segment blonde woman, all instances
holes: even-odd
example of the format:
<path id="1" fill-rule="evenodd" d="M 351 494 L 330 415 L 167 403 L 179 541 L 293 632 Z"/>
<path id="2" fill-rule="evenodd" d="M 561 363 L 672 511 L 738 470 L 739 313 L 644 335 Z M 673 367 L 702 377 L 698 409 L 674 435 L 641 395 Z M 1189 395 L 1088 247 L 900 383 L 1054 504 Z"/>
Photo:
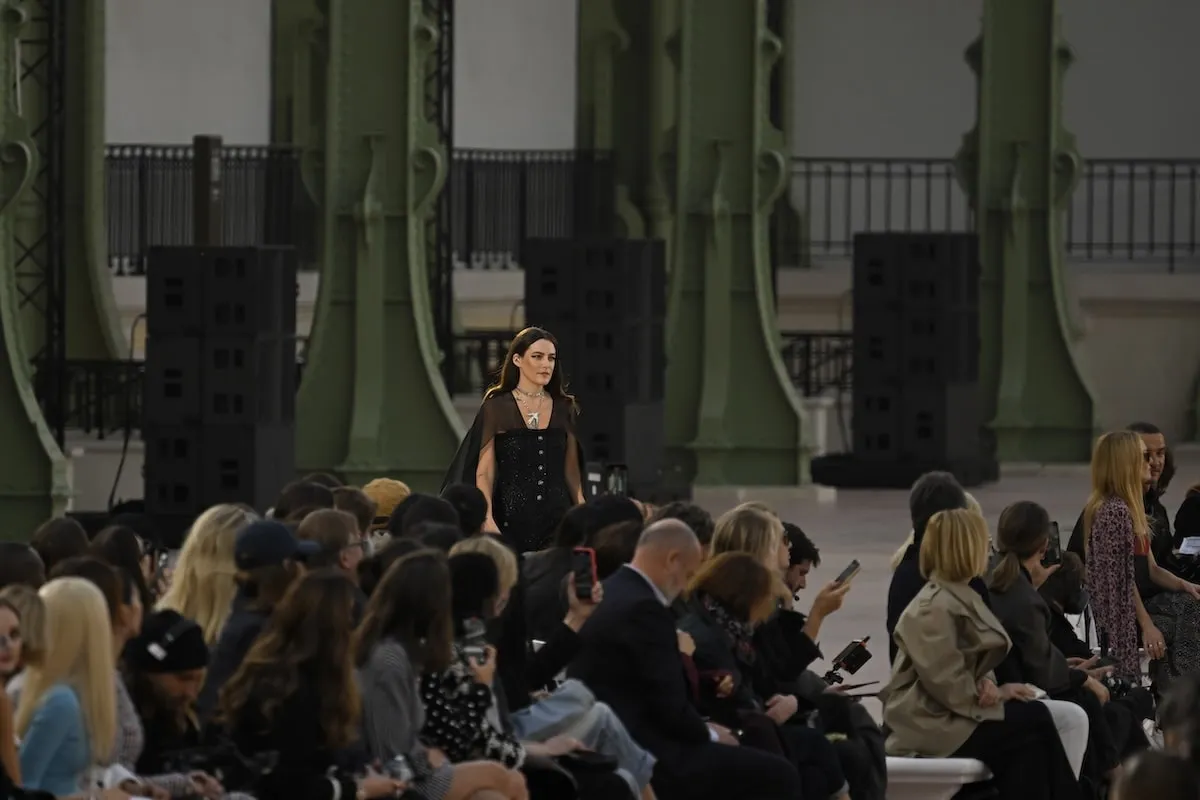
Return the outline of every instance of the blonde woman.
<path id="1" fill-rule="evenodd" d="M 46 626 L 44 605 L 36 590 L 24 585 L 11 585 L 0 591 L 0 601 L 12 607 L 20 621 L 21 647 L 15 673 L 0 676 L 0 680 L 6 681 L 5 687 L 8 692 L 18 691 L 24 680 L 23 671 L 30 666 L 39 664 L 44 655 L 46 646 Z"/>
<path id="2" fill-rule="evenodd" d="M 107 604 L 101 591 L 88 580 L 70 577 L 50 581 L 39 592 L 46 608 L 47 646 L 41 664 L 30 665 L 15 714 L 15 730 L 21 739 L 19 757 L 23 787 L 65 797 L 78 792 L 91 764 L 112 752 L 117 725 L 113 676 L 113 639 Z"/>
<path id="3" fill-rule="evenodd" d="M 886 745 L 889 756 L 974 757 L 989 766 L 1000 797 L 1045 800 L 1080 797 L 1080 787 L 1056 730 L 1049 704 L 1031 702 L 1036 692 L 1022 683 L 997 686 L 993 670 L 1003 661 L 1011 646 L 1003 626 L 969 583 L 982 577 L 988 568 L 989 541 L 986 523 L 981 516 L 962 508 L 936 512 L 924 527 L 918 563 L 927 582 L 897 620 L 894 636 L 898 649 L 889 683 L 881 694 L 884 721 L 890 730 Z"/>
<path id="4" fill-rule="evenodd" d="M 171 610 L 198 623 L 210 648 L 214 646 L 229 614 L 237 591 L 234 546 L 238 533 L 257 518 L 252 511 L 240 505 L 223 504 L 210 507 L 197 518 L 185 540 L 175 569 L 171 587 L 157 604 L 157 610 Z"/>
<path id="5" fill-rule="evenodd" d="M 1119 431 L 1106 434 L 1097 441 L 1091 465 L 1092 489 L 1083 514 L 1087 586 L 1098 632 L 1116 663 L 1118 672 L 1128 678 L 1139 679 L 1138 632 L 1150 658 L 1158 660 L 1167 656 L 1166 640 L 1157 623 L 1171 626 L 1173 645 L 1184 645 L 1171 653 L 1172 672 L 1192 673 L 1200 669 L 1200 654 L 1197 650 L 1195 615 L 1160 613 L 1153 618 L 1143 603 L 1135 578 L 1138 562 L 1144 562 L 1151 581 L 1176 594 L 1178 604 L 1195 609 L 1200 588 L 1158 567 L 1150 546 L 1150 534 L 1143 504 L 1143 487 L 1150 479 L 1150 463 L 1145 443 L 1137 432 Z M 1173 611 L 1169 594 L 1162 610 Z"/>
<path id="6" fill-rule="evenodd" d="M 766 506 L 757 502 L 748 502 L 740 505 L 720 516 L 715 524 L 710 550 L 711 557 L 730 552 L 748 553 L 756 557 L 779 577 L 777 592 L 783 601 L 791 600 L 791 593 L 781 579 L 790 565 L 790 555 L 782 521 Z M 772 622 L 763 626 L 774 638 L 781 634 L 788 642 L 795 658 L 803 661 L 806 666 L 821 655 L 816 643 L 824 619 L 841 608 L 850 585 L 830 582 L 816 595 L 807 618 L 796 614 L 802 621 L 802 631 L 808 641 L 801 640 L 790 625 L 786 631 L 776 631 Z M 778 616 L 772 619 L 777 623 L 782 623 Z"/>

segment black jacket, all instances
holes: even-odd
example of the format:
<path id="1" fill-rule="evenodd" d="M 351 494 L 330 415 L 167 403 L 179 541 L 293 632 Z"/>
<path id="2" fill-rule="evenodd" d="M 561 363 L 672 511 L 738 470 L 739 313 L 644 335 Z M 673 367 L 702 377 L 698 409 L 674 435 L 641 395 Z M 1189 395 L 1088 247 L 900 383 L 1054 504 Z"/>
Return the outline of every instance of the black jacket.
<path id="1" fill-rule="evenodd" d="M 1022 680 L 1043 689 L 1052 696 L 1081 687 L 1087 677 L 1087 673 L 1072 669 L 1067 664 L 1067 656 L 1056 647 L 1050 637 L 1051 611 L 1043 598 L 1034 588 L 1027 573 L 1023 570 L 1016 582 L 1006 590 L 1002 591 L 992 588 L 990 592 L 991 607 L 1013 642 L 1009 656 L 1020 671 Z"/>
<path id="2" fill-rule="evenodd" d="M 196 712 L 203 725 L 210 719 L 217 706 L 221 688 L 237 671 L 249 650 L 261 632 L 269 617 L 268 613 L 251 609 L 245 596 L 239 593 L 235 599 L 232 613 L 222 629 L 212 653 L 205 681 L 196 705 Z"/>
<path id="3" fill-rule="evenodd" d="M 567 548 L 551 548 L 525 556 L 521 570 L 521 579 L 525 589 L 525 613 L 528 635 L 533 639 L 546 641 L 554 630 L 560 625 L 568 610 L 564 582 L 571 571 L 571 550 Z"/>
<path id="4" fill-rule="evenodd" d="M 678 622 L 679 628 L 692 636 L 695 648 L 692 658 L 699 675 L 699 704 L 701 712 L 712 719 L 730 728 L 740 728 L 738 711 L 762 711 L 761 685 L 765 677 L 758 659 L 751 662 L 739 657 L 735 650 L 735 643 L 732 637 L 698 600 L 694 599 L 687 603 L 688 610 Z M 725 698 L 717 695 L 717 686 L 726 674 L 733 680 L 733 690 Z"/>
<path id="5" fill-rule="evenodd" d="M 604 581 L 604 599 L 580 632 L 583 646 L 568 672 L 587 685 L 599 700 L 611 707 L 635 741 L 659 759 L 657 767 L 677 776 L 689 772 L 692 749 L 711 742 L 708 726 L 692 703 L 677 638 L 675 620 L 644 577 L 626 565 Z"/>

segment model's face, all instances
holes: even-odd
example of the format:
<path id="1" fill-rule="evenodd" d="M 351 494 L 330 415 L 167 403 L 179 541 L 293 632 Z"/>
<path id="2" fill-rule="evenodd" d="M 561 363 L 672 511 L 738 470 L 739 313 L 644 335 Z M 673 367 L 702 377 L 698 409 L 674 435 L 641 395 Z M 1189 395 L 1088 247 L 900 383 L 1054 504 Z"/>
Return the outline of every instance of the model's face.
<path id="1" fill-rule="evenodd" d="M 553 374 L 556 363 L 556 349 L 553 343 L 547 340 L 538 340 L 529 346 L 524 355 L 513 355 L 513 363 L 518 369 L 522 378 L 527 382 L 542 387 L 548 384 Z"/>
<path id="2" fill-rule="evenodd" d="M 1151 485 L 1154 479 L 1152 464 L 1153 458 L 1143 439 L 1141 450 L 1142 457 L 1141 470 L 1141 480 L 1144 485 Z"/>
<path id="3" fill-rule="evenodd" d="M 12 675 L 19 670 L 22 651 L 22 638 L 19 619 L 10 608 L 0 608 L 0 680 Z"/>
<path id="4" fill-rule="evenodd" d="M 1157 484 L 1161 476 L 1165 465 L 1166 449 L 1165 436 L 1160 433 L 1155 434 L 1140 434 L 1143 443 L 1149 458 L 1150 480 Z"/>

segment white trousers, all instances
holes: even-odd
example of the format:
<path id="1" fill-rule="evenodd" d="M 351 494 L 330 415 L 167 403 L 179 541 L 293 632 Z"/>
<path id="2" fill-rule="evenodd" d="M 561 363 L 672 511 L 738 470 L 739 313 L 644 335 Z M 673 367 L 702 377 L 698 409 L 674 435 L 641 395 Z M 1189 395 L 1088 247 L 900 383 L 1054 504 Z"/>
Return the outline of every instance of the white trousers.
<path id="1" fill-rule="evenodd" d="M 1082 707 L 1070 702 L 1044 699 L 1037 702 L 1042 702 L 1049 710 L 1057 730 L 1069 763 L 1076 778 L 1080 775 L 1085 752 L 1088 746 L 1090 725 L 1087 714 Z"/>

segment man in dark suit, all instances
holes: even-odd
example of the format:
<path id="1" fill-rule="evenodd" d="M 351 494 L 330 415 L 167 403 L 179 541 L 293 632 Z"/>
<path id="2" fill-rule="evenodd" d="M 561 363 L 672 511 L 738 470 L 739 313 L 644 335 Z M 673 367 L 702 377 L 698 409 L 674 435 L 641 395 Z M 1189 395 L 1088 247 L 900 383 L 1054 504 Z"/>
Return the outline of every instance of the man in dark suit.
<path id="1" fill-rule="evenodd" d="M 787 800 L 801 797 L 800 779 L 791 763 L 768 753 L 740 747 L 729 730 L 706 722 L 692 705 L 670 604 L 683 591 L 703 559 L 702 549 L 691 528 L 677 520 L 665 520 L 649 525 L 640 538 L 634 559 L 604 582 L 604 599 L 580 632 L 583 647 L 568 673 L 584 682 L 599 699 L 613 709 L 636 741 L 657 758 L 652 784 L 659 798 L 766 800 Z"/>

